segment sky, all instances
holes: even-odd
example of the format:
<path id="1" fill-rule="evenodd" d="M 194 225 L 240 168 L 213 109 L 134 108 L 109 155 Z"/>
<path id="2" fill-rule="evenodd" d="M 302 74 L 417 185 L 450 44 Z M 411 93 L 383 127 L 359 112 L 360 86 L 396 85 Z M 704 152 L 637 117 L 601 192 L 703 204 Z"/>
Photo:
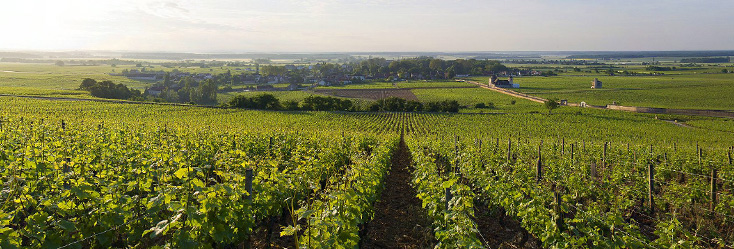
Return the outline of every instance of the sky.
<path id="1" fill-rule="evenodd" d="M 734 50 L 734 1 L 730 0 L 431 0 L 180 0 L 23 0 L 4 2 L 0 8 L 0 50 L 29 50 L 52 51 L 91 50 L 217 53 L 250 52 L 448 52 L 471 51 L 599 51 L 686 50 Z"/>

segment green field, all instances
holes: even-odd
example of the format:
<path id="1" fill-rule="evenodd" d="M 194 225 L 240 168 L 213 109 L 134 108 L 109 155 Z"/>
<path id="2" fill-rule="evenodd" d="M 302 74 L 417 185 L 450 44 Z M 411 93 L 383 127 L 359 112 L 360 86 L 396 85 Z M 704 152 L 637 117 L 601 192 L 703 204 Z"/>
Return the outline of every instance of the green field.
<path id="1" fill-rule="evenodd" d="M 0 93 L 26 95 L 36 95 L 48 93 L 48 90 L 53 90 L 52 95 L 61 95 L 68 94 L 77 95 L 80 93 L 75 91 L 84 78 L 91 78 L 99 81 L 110 80 L 116 83 L 121 83 L 131 88 L 143 91 L 147 87 L 151 86 L 154 82 L 133 80 L 123 76 L 110 76 L 109 73 L 119 73 L 126 69 L 130 70 L 139 68 L 132 65 L 119 65 L 114 67 L 109 65 L 71 65 L 59 66 L 47 63 L 0 63 Z M 210 73 L 215 74 L 227 72 L 228 70 L 233 74 L 243 72 L 235 69 L 241 69 L 247 67 L 218 67 L 214 68 L 186 67 L 167 68 L 162 66 L 146 66 L 146 70 L 153 71 L 171 71 L 174 69 L 184 72 L 197 73 Z"/>
<path id="2" fill-rule="evenodd" d="M 653 76 L 564 76 L 542 77 L 515 77 L 514 81 L 521 86 L 516 91 L 545 98 L 565 99 L 574 103 L 584 102 L 594 105 L 606 105 L 615 102 L 621 105 L 632 106 L 687 109 L 711 109 L 732 110 L 734 105 L 734 88 L 734 74 L 722 74 L 689 74 Z M 591 81 L 595 78 L 599 78 L 603 83 L 603 89 L 590 89 Z M 480 82 L 486 82 L 488 78 L 475 78 Z"/>
<path id="3" fill-rule="evenodd" d="M 147 82 L 142 82 L 128 79 L 121 76 L 110 76 L 109 73 L 120 72 L 125 69 L 134 69 L 134 66 L 122 66 L 112 67 L 108 65 L 88 66 L 78 66 L 74 65 L 62 66 L 57 66 L 53 64 L 13 63 L 0 63 L 0 92 L 14 91 L 14 89 L 22 88 L 54 90 L 73 90 L 77 89 L 84 78 L 92 78 L 99 81 L 106 80 L 110 80 L 116 83 L 122 83 L 135 89 L 143 89 L 151 83 Z"/>
<path id="4" fill-rule="evenodd" d="M 645 114 L 590 108 L 562 107 L 549 113 L 542 104 L 454 81 L 372 82 L 321 89 L 408 89 L 423 103 L 456 100 L 463 108 L 457 113 L 326 112 L 310 111 L 263 111 L 136 102 L 119 103 L 87 101 L 91 94 L 76 89 L 83 78 L 110 80 L 140 90 L 154 83 L 107 75 L 128 67 L 0 63 L 0 94 L 77 98 L 81 100 L 37 99 L 0 96 L 0 179 L 0 248 L 226 248 L 245 247 L 354 248 L 375 238 L 363 231 L 379 218 L 402 224 L 404 217 L 389 217 L 391 201 L 406 205 L 401 199 L 390 199 L 388 192 L 399 184 L 413 188 L 411 212 L 426 219 L 424 247 L 441 248 L 487 248 L 528 246 L 513 240 L 488 243 L 484 238 L 508 229 L 485 226 L 499 219 L 517 223 L 516 233 L 527 233 L 530 241 L 544 248 L 608 248 L 731 247 L 734 208 L 734 169 L 731 160 L 734 121 L 725 118 Z M 607 76 L 584 67 L 579 72 L 566 65 L 543 65 L 541 70 L 555 70 L 559 77 L 515 77 L 522 93 L 596 105 L 611 104 L 654 107 L 731 110 L 734 102 L 734 74 L 717 73 L 721 66 L 672 71 L 657 76 Z M 236 96 L 274 95 L 281 101 L 300 101 L 317 93 L 306 91 L 221 92 L 216 98 L 221 104 Z M 231 68 L 190 68 L 178 70 L 220 73 Z M 717 174 L 716 199 L 711 198 L 709 174 Z M 644 72 L 642 65 L 624 65 L 616 69 Z M 589 89 L 592 78 L 603 80 L 604 89 Z M 352 99 L 363 110 L 373 101 Z M 474 108 L 477 103 L 494 104 L 494 108 Z M 402 173 L 406 178 L 395 184 L 394 176 Z M 650 190 L 656 203 L 647 203 Z M 474 77 L 484 83 L 488 77 Z"/>
<path id="5" fill-rule="evenodd" d="M 469 107 L 470 109 L 462 110 L 468 112 L 520 112 L 543 111 L 541 104 L 527 100 L 514 97 L 500 93 L 480 88 L 442 88 L 438 89 L 415 89 L 411 90 L 418 98 L 422 102 L 435 102 L 447 100 L 457 100 L 460 105 Z M 493 103 L 495 108 L 472 109 L 477 103 L 482 103 L 486 104 Z"/>
<path id="6" fill-rule="evenodd" d="M 442 88 L 459 87 L 463 87 L 470 86 L 462 82 L 450 81 L 401 81 L 393 82 L 375 81 L 371 82 L 356 84 L 351 84 L 340 86 L 332 86 L 318 87 L 325 89 L 370 89 L 393 88 Z"/>
<path id="7" fill-rule="evenodd" d="M 727 149 L 731 144 L 730 120 L 660 115 L 666 119 L 679 119 L 697 126 L 685 127 L 648 115 L 607 110 L 562 108 L 551 115 L 539 113 L 483 114 L 296 112 L 261 111 L 147 104 L 127 104 L 0 97 L 0 159 L 0 178 L 5 184 L 0 195 L 0 244 L 1 248 L 114 247 L 232 247 L 236 245 L 271 243 L 286 247 L 355 247 L 366 238 L 359 232 L 382 208 L 374 203 L 381 198 L 382 189 L 394 188 L 388 179 L 397 166 L 391 158 L 410 152 L 409 162 L 414 165 L 409 177 L 421 202 L 415 206 L 429 221 L 434 244 L 481 248 L 489 247 L 480 239 L 490 231 L 477 226 L 478 222 L 496 220 L 498 216 L 478 210 L 504 208 L 508 219 L 523 221 L 518 225 L 543 247 L 584 247 L 588 241 L 634 247 L 668 247 L 681 243 L 699 247 L 728 246 L 731 236 L 721 233 L 730 227 L 725 215 L 734 214 L 731 182 L 723 182 L 719 205 L 710 219 L 699 220 L 697 213 L 707 208 L 706 179 L 676 180 L 676 170 L 694 176 L 707 174 L 710 166 L 718 165 L 720 179 L 734 178 L 734 170 L 726 164 Z M 641 230 L 628 210 L 644 210 L 647 181 L 645 167 L 650 163 L 657 165 L 655 180 L 661 190 L 656 195 L 657 218 Z M 447 98 L 465 96 L 463 100 L 505 102 L 510 98 L 485 89 L 417 89 Z M 589 163 L 599 163 L 602 178 L 588 181 Z M 612 237 L 602 235 L 610 226 L 629 235 Z M 702 241 L 690 234 L 695 231 L 724 242 Z M 268 227 L 266 220 L 276 222 L 273 238 L 264 234 Z M 535 169 L 539 161 L 544 165 L 543 180 L 538 180 Z M 696 148 L 703 148 L 704 164 L 696 163 Z M 553 192 L 557 192 L 562 203 L 554 201 Z M 525 100 L 515 105 L 531 108 Z M 498 104 L 500 111 L 513 108 Z M 246 187 L 251 178 L 253 193 Z M 446 191 L 452 193 L 447 206 Z"/>

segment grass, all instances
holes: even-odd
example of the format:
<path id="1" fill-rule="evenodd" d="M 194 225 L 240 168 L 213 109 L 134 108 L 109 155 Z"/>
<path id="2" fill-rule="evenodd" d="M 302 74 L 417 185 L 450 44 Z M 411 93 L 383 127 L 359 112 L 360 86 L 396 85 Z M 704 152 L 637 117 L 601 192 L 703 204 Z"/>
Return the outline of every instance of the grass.
<path id="1" fill-rule="evenodd" d="M 471 112 L 518 112 L 543 111 L 541 104 L 527 100 L 518 98 L 481 88 L 445 88 L 443 89 L 415 89 L 411 90 L 421 102 L 431 102 L 449 100 L 454 100 L 458 101 L 460 105 L 469 107 L 470 108 L 462 111 Z M 495 109 L 489 109 L 485 108 L 479 109 L 474 108 L 475 104 L 482 103 L 487 104 L 491 102 L 495 105 Z M 511 104 L 514 100 L 515 104 Z"/>
<path id="2" fill-rule="evenodd" d="M 583 141 L 596 143 L 611 142 L 618 146 L 622 143 L 630 143 L 642 146 L 652 144 L 660 145 L 672 141 L 691 146 L 699 142 L 704 146 L 731 146 L 731 132 L 677 126 L 649 115 L 603 110 L 585 110 L 581 113 L 575 112 L 576 108 L 561 108 L 552 115 L 521 113 L 501 115 L 479 115 L 420 113 L 399 114 L 391 113 L 344 113 L 322 112 L 282 112 L 153 105 L 120 104 L 77 101 L 57 101 L 4 97 L 0 97 L 5 105 L 0 105 L 0 117 L 4 120 L 23 117 L 30 121 L 44 119 L 47 124 L 59 124 L 62 119 L 69 125 L 97 126 L 102 123 L 106 126 L 139 126 L 143 129 L 166 126 L 172 129 L 220 129 L 224 131 L 237 130 L 259 132 L 276 128 L 283 131 L 304 131 L 316 133 L 340 132 L 370 134 L 392 131 L 391 135 L 398 135 L 393 128 L 400 120 L 424 127 L 431 134 L 412 134 L 419 136 L 431 135 L 433 139 L 446 139 L 450 141 L 454 135 L 491 137 L 505 139 L 509 137 L 543 139 L 550 144 L 563 138 L 578 142 Z M 714 119 L 698 119 L 707 122 L 733 122 Z"/>
<path id="3" fill-rule="evenodd" d="M 133 80 L 120 76 L 110 76 L 109 73 L 118 73 L 125 69 L 132 69 L 136 67 L 132 66 L 122 66 L 112 67 L 108 65 L 86 66 L 58 66 L 51 64 L 29 63 L 0 63 L 0 90 L 6 90 L 2 88 L 19 88 L 24 87 L 28 88 L 54 90 L 76 90 L 84 78 L 91 78 L 99 81 L 110 80 L 116 83 L 122 83 L 129 87 L 142 90 L 146 87 L 152 84 L 152 82 L 148 82 Z"/>
<path id="4" fill-rule="evenodd" d="M 734 74 L 674 74 L 658 76 L 586 76 L 522 77 L 516 77 L 514 81 L 522 87 L 514 90 L 521 92 L 545 98 L 566 99 L 570 102 L 578 103 L 583 101 L 593 105 L 606 105 L 615 102 L 622 105 L 667 108 L 690 109 L 717 109 L 730 110 L 734 109 L 734 78 Z M 594 78 L 599 78 L 603 83 L 603 89 L 590 89 L 591 82 Z M 474 78 L 481 82 L 486 82 L 487 78 Z"/>
<path id="5" fill-rule="evenodd" d="M 338 86 L 318 87 L 324 89 L 371 89 L 394 88 L 440 88 L 459 87 L 463 87 L 472 86 L 462 82 L 450 81 L 441 81 L 407 81 L 393 82 L 375 81 L 357 84 L 353 84 Z"/>

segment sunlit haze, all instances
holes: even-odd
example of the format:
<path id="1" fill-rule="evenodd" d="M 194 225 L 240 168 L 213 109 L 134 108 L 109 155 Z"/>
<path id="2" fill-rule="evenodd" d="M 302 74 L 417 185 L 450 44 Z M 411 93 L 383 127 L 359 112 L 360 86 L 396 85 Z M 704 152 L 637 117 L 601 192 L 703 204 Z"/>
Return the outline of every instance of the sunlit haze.
<path id="1" fill-rule="evenodd" d="M 559 0 L 555 1 L 528 0 L 524 1 L 494 0 L 411 0 L 399 1 L 291 0 L 259 1 L 247 0 L 177 1 L 121 0 L 115 1 L 83 0 L 30 0 L 5 2 L 0 9 L 0 22 L 3 32 L 0 50 L 106 50 L 192 52 L 333 52 L 356 51 L 489 51 L 638 50 L 734 50 L 734 14 L 734 0 L 696 1 L 692 0 L 604 1 Z"/>

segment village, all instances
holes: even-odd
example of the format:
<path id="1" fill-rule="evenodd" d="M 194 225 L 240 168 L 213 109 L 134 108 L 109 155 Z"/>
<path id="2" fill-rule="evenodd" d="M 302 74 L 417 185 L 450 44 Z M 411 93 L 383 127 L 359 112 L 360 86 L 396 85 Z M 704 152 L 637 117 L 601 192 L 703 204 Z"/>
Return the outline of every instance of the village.
<path id="1" fill-rule="evenodd" d="M 187 72 L 182 69 L 175 68 L 170 71 L 158 70 L 156 71 L 141 65 L 136 69 L 126 69 L 119 73 L 110 73 L 109 76 L 122 76 L 132 80 L 153 83 L 143 92 L 151 96 L 158 97 L 165 91 L 177 91 L 187 86 L 192 87 L 197 86 L 201 81 L 212 80 L 218 88 L 217 92 L 282 91 L 295 91 L 312 89 L 317 87 L 340 86 L 378 81 L 395 82 L 414 80 L 442 80 L 475 76 L 486 76 L 491 75 L 503 77 L 510 77 L 508 86 L 508 80 L 501 80 L 494 82 L 499 87 L 518 87 L 511 82 L 513 76 L 545 76 L 543 71 L 520 69 L 509 69 L 497 61 L 475 59 L 447 61 L 425 57 L 397 60 L 388 60 L 381 58 L 372 58 L 358 62 L 335 64 L 323 62 L 309 65 L 288 64 L 284 65 L 263 65 L 257 64 L 240 67 L 229 68 L 225 73 L 215 73 L 210 67 L 209 72 Z"/>

